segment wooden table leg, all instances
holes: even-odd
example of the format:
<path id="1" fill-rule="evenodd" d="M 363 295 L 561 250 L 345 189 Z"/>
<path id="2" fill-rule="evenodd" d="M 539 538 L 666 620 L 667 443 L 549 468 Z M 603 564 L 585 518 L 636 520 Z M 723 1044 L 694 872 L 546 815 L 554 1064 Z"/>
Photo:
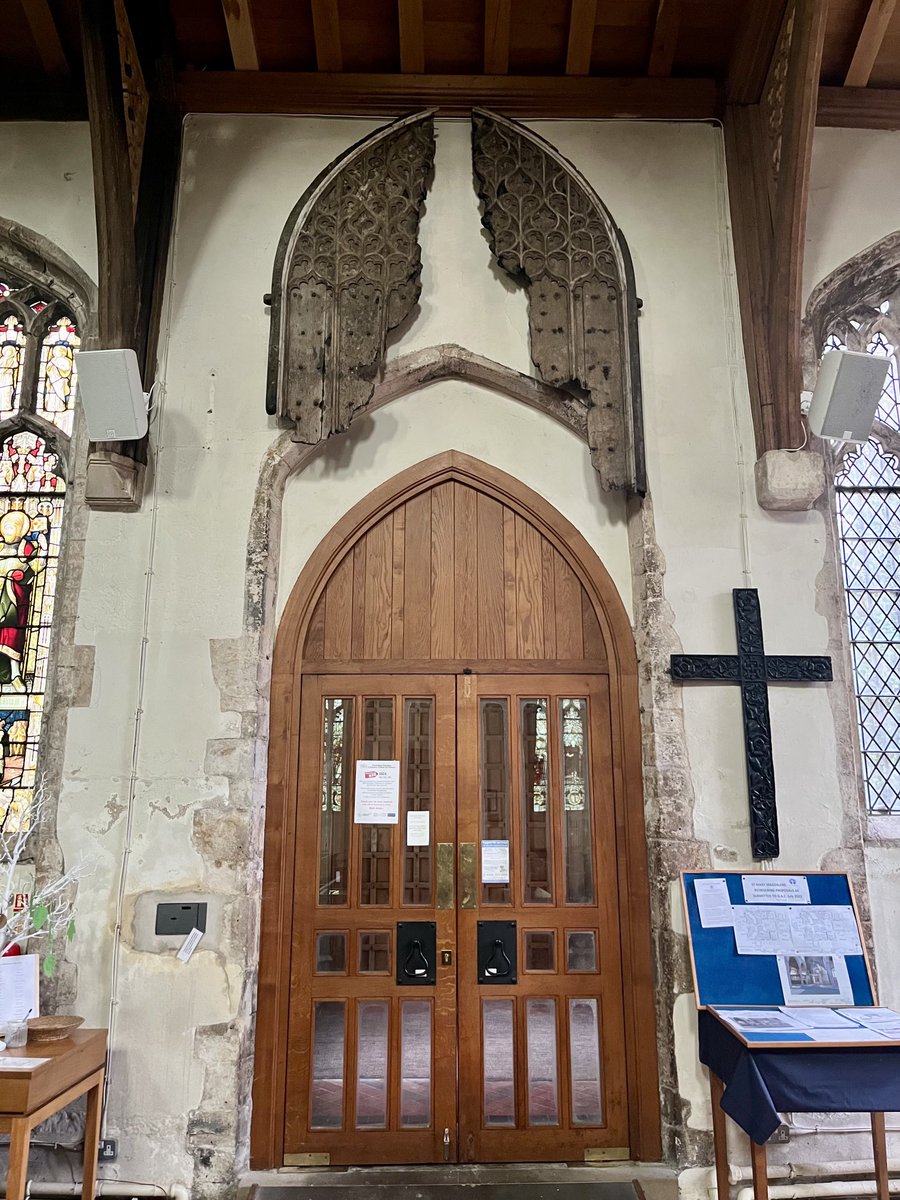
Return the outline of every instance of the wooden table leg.
<path id="1" fill-rule="evenodd" d="M 871 1112 L 871 1120 L 876 1188 L 876 1193 L 878 1200 L 889 1200 L 888 1164 L 885 1135 L 885 1116 L 883 1112 Z"/>
<path id="2" fill-rule="evenodd" d="M 31 1128 L 27 1118 L 13 1118 L 11 1122 L 8 1169 L 6 1187 L 6 1200 L 24 1200 L 27 1176 Z"/>
<path id="3" fill-rule="evenodd" d="M 750 1144 L 754 1200 L 768 1200 L 767 1154 L 765 1144 L 759 1145 L 750 1138 Z"/>
<path id="4" fill-rule="evenodd" d="M 725 1115 L 720 1104 L 724 1089 L 722 1081 L 710 1069 L 709 1073 L 714 1141 L 715 1162 L 718 1200 L 729 1200 L 729 1180 L 726 1126 Z"/>
<path id="5" fill-rule="evenodd" d="M 87 1092 L 87 1099 L 84 1140 L 82 1200 L 93 1200 L 96 1184 L 104 1072 L 100 1071 L 97 1083 Z"/>

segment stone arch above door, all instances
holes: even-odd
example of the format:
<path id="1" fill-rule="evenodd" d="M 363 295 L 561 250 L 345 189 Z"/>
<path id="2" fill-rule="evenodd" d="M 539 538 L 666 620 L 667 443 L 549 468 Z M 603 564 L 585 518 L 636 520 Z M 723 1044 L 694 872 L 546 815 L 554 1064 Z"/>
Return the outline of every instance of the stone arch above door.
<path id="1" fill-rule="evenodd" d="M 304 834 L 296 821 L 297 783 L 304 765 L 299 762 L 298 723 L 304 675 L 345 671 L 351 673 L 580 671 L 608 677 L 611 702 L 612 765 L 626 1029 L 629 1140 L 634 1157 L 652 1160 L 660 1155 L 659 1083 L 655 1040 L 639 1037 L 639 1030 L 655 1027 L 636 659 L 629 619 L 611 578 L 583 536 L 548 503 L 512 477 L 469 456 L 449 450 L 409 469 L 380 486 L 338 521 L 313 554 L 293 588 L 278 629 L 273 660 L 251 1161 L 259 1168 L 282 1165 L 295 847 Z M 447 587 L 460 564 L 475 588 Z M 364 619 L 368 601 L 382 617 L 374 622 Z"/>

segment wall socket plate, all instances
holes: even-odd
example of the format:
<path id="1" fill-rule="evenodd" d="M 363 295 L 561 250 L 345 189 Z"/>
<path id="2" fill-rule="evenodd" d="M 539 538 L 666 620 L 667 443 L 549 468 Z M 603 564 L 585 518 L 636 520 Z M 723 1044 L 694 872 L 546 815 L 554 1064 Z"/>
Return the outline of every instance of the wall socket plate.
<path id="1" fill-rule="evenodd" d="M 177 903 L 162 903 L 157 905 L 155 928 L 155 935 L 187 935 L 195 928 L 202 932 L 206 931 L 207 906 L 206 902 L 191 902 Z"/>
<path id="2" fill-rule="evenodd" d="M 99 1162 L 115 1162 L 118 1157 L 118 1144 L 117 1139 L 101 1139 L 99 1143 L 98 1158 Z"/>

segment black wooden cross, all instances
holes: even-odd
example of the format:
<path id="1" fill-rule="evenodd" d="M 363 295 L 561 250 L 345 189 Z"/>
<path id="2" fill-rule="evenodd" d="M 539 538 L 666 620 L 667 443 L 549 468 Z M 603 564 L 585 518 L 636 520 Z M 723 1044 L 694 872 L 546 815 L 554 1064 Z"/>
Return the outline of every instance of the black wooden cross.
<path id="1" fill-rule="evenodd" d="M 757 588 L 735 588 L 733 598 L 738 648 L 738 655 L 701 655 L 675 654 L 671 656 L 670 672 L 674 681 L 705 681 L 738 683 L 741 691 L 750 809 L 751 846 L 754 859 L 774 858 L 780 854 L 771 732 L 768 701 L 768 682 L 832 681 L 832 659 L 827 656 L 765 655 Z"/>

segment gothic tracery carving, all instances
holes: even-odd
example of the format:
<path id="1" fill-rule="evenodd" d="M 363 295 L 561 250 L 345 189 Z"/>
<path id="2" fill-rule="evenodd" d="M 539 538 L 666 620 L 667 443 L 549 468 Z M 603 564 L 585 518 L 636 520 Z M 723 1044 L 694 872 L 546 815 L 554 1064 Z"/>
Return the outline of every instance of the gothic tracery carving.
<path id="1" fill-rule="evenodd" d="M 549 144 L 519 124 L 480 109 L 473 114 L 473 159 L 477 190 L 484 206 L 482 222 L 488 231 L 497 264 L 528 289 L 531 356 L 544 382 L 560 387 L 578 389 L 587 410 L 588 442 L 604 488 L 644 489 L 636 303 L 629 253 L 619 230 L 589 184 Z"/>
<path id="2" fill-rule="evenodd" d="M 418 234 L 420 214 L 434 153 L 433 114 L 429 110 L 394 122 L 358 143 L 320 175 L 299 202 L 285 226 L 275 264 L 271 302 L 272 312 L 266 409 L 296 422 L 298 441 L 313 444 L 343 430 L 369 402 L 383 362 L 387 334 L 409 315 L 419 298 L 421 262 Z"/>

